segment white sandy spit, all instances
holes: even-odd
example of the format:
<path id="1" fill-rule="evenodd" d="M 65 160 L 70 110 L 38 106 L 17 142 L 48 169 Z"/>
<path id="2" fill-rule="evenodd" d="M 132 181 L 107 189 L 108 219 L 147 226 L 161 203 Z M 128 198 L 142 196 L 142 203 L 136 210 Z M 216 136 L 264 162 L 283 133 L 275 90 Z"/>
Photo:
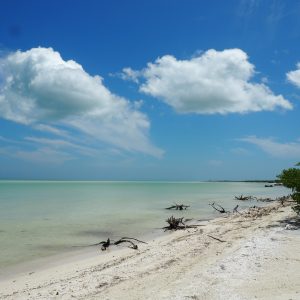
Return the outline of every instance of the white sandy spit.
<path id="1" fill-rule="evenodd" d="M 286 221 L 296 217 L 289 205 L 284 207 L 276 202 L 265 208 L 259 209 L 254 209 L 249 213 L 230 215 L 210 221 L 207 225 L 192 229 L 167 233 L 162 237 L 151 241 L 147 244 L 139 244 L 139 250 L 128 249 L 100 252 L 95 256 L 67 262 L 41 270 L 20 275 L 0 282 L 0 299 L 120 299 L 124 300 L 147 299 L 300 299 L 300 230 L 286 230 Z M 221 239 L 223 242 L 217 240 L 209 236 Z"/>

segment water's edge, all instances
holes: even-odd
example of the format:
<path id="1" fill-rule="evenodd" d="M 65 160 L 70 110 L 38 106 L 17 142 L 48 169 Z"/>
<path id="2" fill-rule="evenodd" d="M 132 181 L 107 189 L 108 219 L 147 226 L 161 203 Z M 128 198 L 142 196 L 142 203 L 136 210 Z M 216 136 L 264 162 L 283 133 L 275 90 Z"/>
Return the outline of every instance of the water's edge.
<path id="1" fill-rule="evenodd" d="M 31 272 L 32 267 L 52 264 L 61 257 L 89 255 L 94 251 L 97 256 L 101 250 L 81 249 L 80 246 L 93 244 L 108 238 L 115 239 L 127 236 L 150 240 L 164 234 L 159 228 L 165 227 L 165 219 L 171 215 L 199 220 L 211 219 L 219 216 L 208 204 L 215 201 L 231 211 L 237 203 L 241 209 L 251 205 L 261 205 L 256 202 L 243 202 L 234 200 L 234 195 L 246 194 L 261 197 L 275 197 L 289 194 L 289 190 L 282 187 L 265 188 L 264 183 L 226 182 L 119 182 L 98 182 L 6 181 L 0 181 L 0 276 L 14 273 L 21 270 Z M 163 209 L 175 203 L 184 203 L 191 206 L 189 210 L 179 211 L 172 211 Z"/>

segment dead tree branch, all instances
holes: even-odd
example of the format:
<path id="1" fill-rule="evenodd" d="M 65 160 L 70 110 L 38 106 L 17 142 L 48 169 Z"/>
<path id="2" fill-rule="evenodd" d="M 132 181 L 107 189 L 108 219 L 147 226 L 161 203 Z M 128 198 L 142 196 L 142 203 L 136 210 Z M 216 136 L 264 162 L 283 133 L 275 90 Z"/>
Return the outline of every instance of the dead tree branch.
<path id="1" fill-rule="evenodd" d="M 101 250 L 104 251 L 112 245 L 114 245 L 116 246 L 123 243 L 126 243 L 130 245 L 129 247 L 133 249 L 138 249 L 138 248 L 137 244 L 132 241 L 135 241 L 141 243 L 147 244 L 146 242 L 139 240 L 135 238 L 127 237 L 122 237 L 122 238 L 116 241 L 111 241 L 108 237 L 107 241 L 102 241 L 98 243 L 90 245 L 87 246 L 96 246 L 101 245 Z"/>
<path id="2" fill-rule="evenodd" d="M 238 210 L 239 205 L 236 205 L 233 210 L 233 213 L 237 213 L 241 214 Z"/>
<path id="3" fill-rule="evenodd" d="M 217 205 L 214 201 L 212 204 L 208 204 L 215 209 L 217 211 L 221 213 L 226 213 L 227 212 L 223 207 L 218 204 Z"/>
<path id="4" fill-rule="evenodd" d="M 210 235 L 206 235 L 209 236 L 211 238 L 216 240 L 220 242 L 227 242 L 225 241 Z"/>
<path id="5" fill-rule="evenodd" d="M 99 243 L 99 245 L 102 244 L 101 249 L 103 251 L 107 249 L 111 244 L 109 237 L 106 242 L 104 241 Z"/>
<path id="6" fill-rule="evenodd" d="M 138 246 L 130 240 L 122 239 L 119 240 L 115 242 L 114 241 L 114 245 L 118 245 L 122 243 L 129 243 L 131 246 L 131 248 L 136 250 L 137 248 L 138 250 Z"/>
<path id="7" fill-rule="evenodd" d="M 147 242 L 142 241 L 135 238 L 127 237 L 123 237 L 119 240 L 127 239 L 128 240 L 134 240 L 141 243 L 147 244 Z"/>
<path id="8" fill-rule="evenodd" d="M 176 218 L 172 216 L 165 221 L 170 225 L 163 227 L 164 231 L 171 230 L 179 230 L 184 229 L 195 228 L 201 225 L 189 225 L 185 224 L 183 220 L 185 218 Z"/>
<path id="9" fill-rule="evenodd" d="M 274 199 L 270 198 L 258 198 L 255 200 L 262 202 L 271 202 L 276 201 Z"/>
<path id="10" fill-rule="evenodd" d="M 164 208 L 169 210 L 172 209 L 181 210 L 185 209 L 185 210 L 189 207 L 191 206 L 188 205 L 180 204 L 176 204 L 174 205 L 166 208 Z"/>
<path id="11" fill-rule="evenodd" d="M 256 197 L 252 196 L 245 196 L 241 195 L 239 196 L 235 196 L 235 199 L 238 200 L 246 201 L 247 200 L 251 200 L 258 199 Z"/>

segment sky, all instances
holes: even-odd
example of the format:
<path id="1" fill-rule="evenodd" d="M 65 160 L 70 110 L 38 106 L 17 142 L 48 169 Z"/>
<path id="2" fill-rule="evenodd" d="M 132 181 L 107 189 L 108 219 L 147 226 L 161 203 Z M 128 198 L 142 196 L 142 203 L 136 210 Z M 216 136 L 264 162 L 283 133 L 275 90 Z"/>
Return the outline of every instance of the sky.
<path id="1" fill-rule="evenodd" d="M 106 0 L 50 0 L 1 0 L 0 5 L 0 179 L 106 180 L 240 180 L 273 179 L 285 168 L 292 167 L 300 158 L 300 1 L 266 0 L 230 0 L 226 1 L 166 0 Z"/>

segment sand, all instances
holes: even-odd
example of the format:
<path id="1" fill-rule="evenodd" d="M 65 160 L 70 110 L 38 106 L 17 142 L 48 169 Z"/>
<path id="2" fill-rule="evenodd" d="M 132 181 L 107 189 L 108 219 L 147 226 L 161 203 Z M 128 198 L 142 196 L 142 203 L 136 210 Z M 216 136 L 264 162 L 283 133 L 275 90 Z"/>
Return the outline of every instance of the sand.
<path id="1" fill-rule="evenodd" d="M 127 249 L 102 252 L 96 249 L 96 255 L 83 256 L 66 260 L 58 261 L 52 266 L 16 276 L 0 282 L 0 299 L 135 299 L 300 299 L 300 230 L 285 230 L 288 219 L 292 221 L 295 216 L 289 205 L 282 207 L 277 201 L 265 208 L 246 211 L 242 214 L 228 215 L 210 221 L 195 229 L 172 232 L 166 232 L 164 236 L 150 241 L 147 245 L 139 243 L 139 250 Z M 223 241 L 218 241 L 212 236 Z"/>

